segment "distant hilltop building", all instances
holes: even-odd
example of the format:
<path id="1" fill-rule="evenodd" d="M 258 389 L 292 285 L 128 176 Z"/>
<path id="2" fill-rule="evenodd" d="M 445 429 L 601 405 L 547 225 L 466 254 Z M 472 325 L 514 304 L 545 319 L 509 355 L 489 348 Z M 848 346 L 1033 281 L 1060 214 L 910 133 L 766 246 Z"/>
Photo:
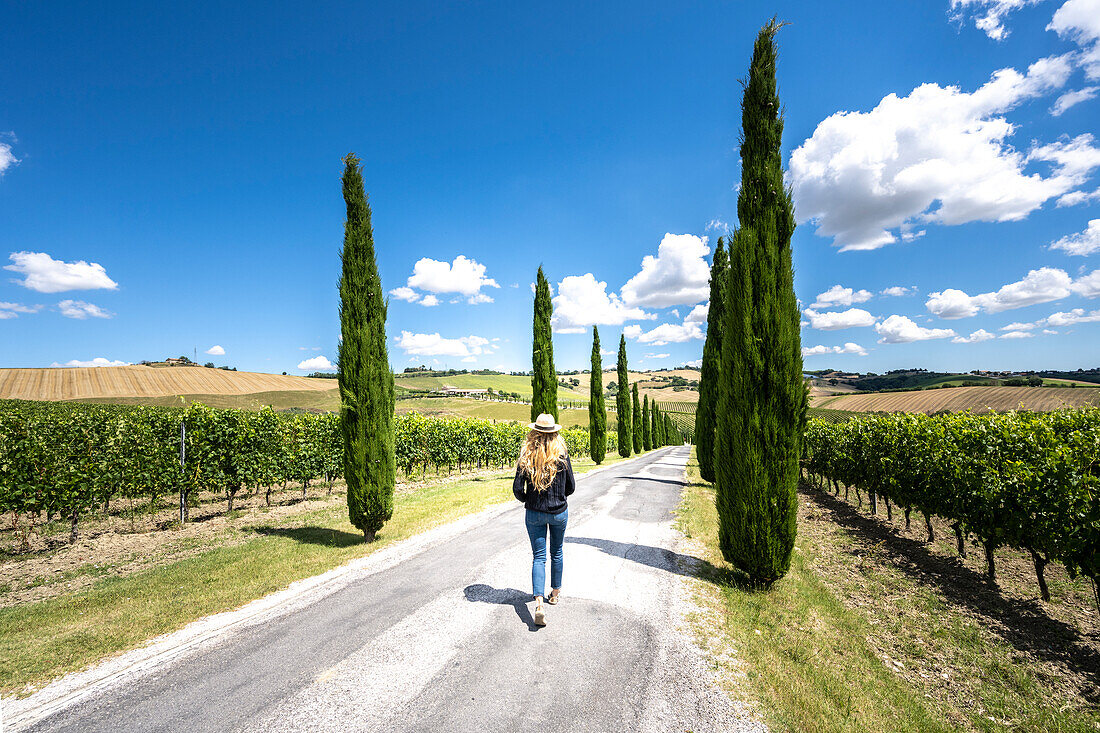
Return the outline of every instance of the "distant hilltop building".
<path id="1" fill-rule="evenodd" d="M 444 387 L 436 391 L 437 394 L 444 396 L 460 396 L 483 395 L 488 393 L 488 389 L 482 388 L 473 389 L 469 388 Z"/>

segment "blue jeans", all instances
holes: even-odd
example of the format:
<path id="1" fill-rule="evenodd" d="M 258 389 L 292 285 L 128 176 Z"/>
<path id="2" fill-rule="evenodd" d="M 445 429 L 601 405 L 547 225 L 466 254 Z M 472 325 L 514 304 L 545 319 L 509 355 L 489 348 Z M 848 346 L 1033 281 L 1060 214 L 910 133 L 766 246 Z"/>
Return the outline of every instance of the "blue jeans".
<path id="1" fill-rule="evenodd" d="M 551 566 L 551 588 L 561 588 L 563 565 L 563 548 L 564 536 L 568 518 L 568 509 L 556 514 L 527 510 L 525 522 L 533 553 L 532 574 L 533 596 L 545 596 L 545 571 L 547 552 L 547 529 L 549 528 Z"/>

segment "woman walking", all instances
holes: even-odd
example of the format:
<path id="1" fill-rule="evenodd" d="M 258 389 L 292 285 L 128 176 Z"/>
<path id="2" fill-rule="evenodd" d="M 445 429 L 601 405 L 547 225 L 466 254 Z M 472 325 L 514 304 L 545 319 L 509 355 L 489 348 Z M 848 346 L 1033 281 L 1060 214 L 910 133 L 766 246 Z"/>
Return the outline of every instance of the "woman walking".
<path id="1" fill-rule="evenodd" d="M 575 491 L 575 479 L 565 443 L 560 434 L 561 427 L 550 414 L 540 414 L 534 423 L 529 424 L 530 430 L 521 449 L 512 493 L 526 506 L 525 522 L 533 553 L 532 574 L 533 593 L 536 604 L 534 618 L 536 625 L 545 626 L 544 598 L 548 533 L 551 564 L 551 593 L 545 599 L 551 606 L 558 602 L 562 580 L 564 535 L 568 518 L 567 497 Z"/>

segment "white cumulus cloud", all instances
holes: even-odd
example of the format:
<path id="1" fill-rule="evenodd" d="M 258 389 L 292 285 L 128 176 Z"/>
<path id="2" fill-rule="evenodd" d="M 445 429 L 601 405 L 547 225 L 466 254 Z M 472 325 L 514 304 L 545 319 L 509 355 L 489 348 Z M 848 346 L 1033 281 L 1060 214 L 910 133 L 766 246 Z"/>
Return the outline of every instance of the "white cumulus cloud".
<path id="1" fill-rule="evenodd" d="M 107 289 L 117 289 L 117 283 L 110 278 L 101 264 L 83 261 L 67 262 L 53 259 L 48 253 L 22 251 L 9 254 L 13 264 L 7 265 L 3 268 L 24 275 L 23 279 L 14 281 L 29 289 L 44 293 L 52 293 L 76 290 Z"/>
<path id="2" fill-rule="evenodd" d="M 415 302 L 420 298 L 420 294 L 411 288 L 406 286 L 403 286 L 390 290 L 390 295 L 399 300 L 410 302 Z"/>
<path id="3" fill-rule="evenodd" d="M 951 0 L 950 9 L 952 19 L 960 22 L 964 20 L 968 15 L 973 18 L 975 27 L 985 32 L 988 37 L 998 42 L 1008 37 L 1009 31 L 1003 23 L 1007 15 L 1028 5 L 1035 5 L 1043 0 Z"/>
<path id="4" fill-rule="evenodd" d="M 408 354 L 412 354 L 424 356 L 437 356 L 462 357 L 475 356 L 490 352 L 489 346 L 490 342 L 488 338 L 472 335 L 456 338 L 444 338 L 438 332 L 430 334 L 417 333 L 402 331 L 401 335 L 394 338 L 398 346 Z"/>
<path id="5" fill-rule="evenodd" d="M 1037 160 L 1053 161 L 1056 155 L 1073 160 L 1070 168 L 1056 163 L 1048 176 L 1024 171 L 1030 159 L 1007 142 L 1017 128 L 1002 115 L 1024 101 L 1063 86 L 1072 69 L 1071 54 L 1038 60 L 1023 75 L 1010 67 L 996 71 L 988 82 L 973 92 L 933 83 L 922 84 L 905 97 L 889 94 L 871 112 L 837 112 L 820 123 L 812 135 L 791 154 L 790 173 L 796 211 L 802 221 L 814 221 L 819 235 L 830 237 L 844 250 L 871 250 L 896 242 L 899 235 L 924 222 L 954 225 L 975 221 L 1011 221 L 1023 219 L 1045 202 L 1066 193 L 1082 183 L 1082 167 L 1092 154 L 1090 136 L 1081 136 L 1055 150 L 1043 148 Z"/>
<path id="6" fill-rule="evenodd" d="M 701 304 L 694 306 L 685 318 L 685 323 L 703 323 L 707 322 L 709 311 L 709 300 L 708 303 Z"/>
<path id="7" fill-rule="evenodd" d="M 1057 312 L 1052 314 L 1041 321 L 1042 324 L 1051 327 L 1063 327 L 1081 323 L 1100 321 L 1100 309 L 1087 312 L 1081 308 L 1077 308 L 1064 312 Z"/>
<path id="8" fill-rule="evenodd" d="M 1079 90 L 1073 90 L 1066 92 L 1059 96 L 1050 110 L 1051 115 L 1056 117 L 1080 103 L 1094 98 L 1100 90 L 1100 87 L 1094 86 L 1089 87 L 1085 87 Z"/>
<path id="9" fill-rule="evenodd" d="M 1088 222 L 1087 228 L 1083 232 L 1065 236 L 1051 244 L 1051 249 L 1060 249 L 1071 255 L 1087 256 L 1100 250 L 1100 219 L 1093 219 Z"/>
<path id="10" fill-rule="evenodd" d="M 997 291 L 971 296 L 961 290 L 951 289 L 931 293 L 925 305 L 931 313 L 945 319 L 956 319 L 974 316 L 980 311 L 995 313 L 1061 299 L 1075 291 L 1085 295 L 1090 289 L 1087 276 L 1075 282 L 1063 269 L 1044 267 L 1037 270 L 1032 270 L 1021 280 L 1005 285 Z"/>
<path id="11" fill-rule="evenodd" d="M 1018 339 L 1031 338 L 1035 335 L 1029 331 L 1011 331 L 1001 335 L 1000 338 L 1005 339 Z"/>
<path id="12" fill-rule="evenodd" d="M 336 367 L 330 361 L 326 356 L 319 355 L 308 359 L 304 360 L 297 365 L 297 369 L 308 371 L 335 371 Z"/>
<path id="13" fill-rule="evenodd" d="M 709 295 L 709 283 L 710 267 L 705 257 L 711 251 L 707 245 L 708 238 L 687 234 L 675 235 L 667 232 L 658 247 L 658 256 L 646 255 L 641 264 L 641 270 L 621 288 L 622 301 L 630 306 L 662 308 L 677 305 L 692 305 L 707 299 Z"/>
<path id="14" fill-rule="evenodd" d="M 63 300 L 58 303 L 58 308 L 62 316 L 73 319 L 84 320 L 91 317 L 96 318 L 109 319 L 114 315 L 96 305 L 84 301 L 76 300 Z"/>
<path id="15" fill-rule="evenodd" d="M 850 306 L 857 303 L 862 303 L 870 300 L 873 296 L 872 292 L 862 289 L 857 291 L 852 288 L 842 286 L 838 284 L 817 295 L 816 301 L 810 307 L 816 309 L 828 308 L 840 306 Z"/>
<path id="16" fill-rule="evenodd" d="M 880 294 L 889 297 L 903 297 L 916 293 L 916 287 L 892 286 L 882 290 Z"/>
<path id="17" fill-rule="evenodd" d="M 468 303 L 474 305 L 481 303 L 494 302 L 490 296 L 481 292 L 482 287 L 500 288 L 499 284 L 493 279 L 486 276 L 486 266 L 463 255 L 459 255 L 451 262 L 439 261 L 428 258 L 422 258 L 415 263 L 412 274 L 407 280 L 406 286 L 393 289 L 390 293 L 393 297 L 410 302 L 416 302 L 420 296 L 419 290 L 434 294 L 456 293 L 465 297 Z M 422 305 L 433 306 L 439 304 L 439 299 L 434 295 L 427 295 L 420 301 Z"/>
<path id="18" fill-rule="evenodd" d="M 221 356 L 226 354 L 225 350 L 222 346 L 218 345 L 214 345 L 204 352 L 209 355 Z"/>
<path id="19" fill-rule="evenodd" d="M 857 327 L 868 327 L 874 325 L 876 321 L 875 317 L 866 310 L 854 308 L 843 311 L 819 312 L 813 309 L 804 309 L 803 314 L 808 318 L 811 327 L 818 330 L 836 330 Z"/>
<path id="20" fill-rule="evenodd" d="M 19 163 L 19 161 L 12 152 L 11 146 L 5 143 L 0 143 L 0 176 L 11 166 Z"/>
<path id="21" fill-rule="evenodd" d="M 51 367 L 78 367 L 82 368 L 95 367 L 126 366 L 131 363 L 119 360 L 110 360 L 103 357 L 97 357 L 90 360 L 80 360 L 74 359 L 62 364 L 55 362 L 51 363 Z"/>
<path id="22" fill-rule="evenodd" d="M 848 342 L 841 346 L 832 346 L 818 345 L 810 347 L 803 347 L 801 351 L 803 356 L 809 356 L 829 354 L 853 354 L 861 356 L 866 356 L 867 352 L 864 348 L 857 344 L 852 342 Z"/>
<path id="23" fill-rule="evenodd" d="M 875 329 L 880 335 L 879 343 L 903 343 L 952 337 L 956 335 L 952 329 L 932 329 L 919 326 L 909 318 L 901 315 L 891 315 L 883 321 L 875 325 Z"/>
<path id="24" fill-rule="evenodd" d="M 644 356 L 645 359 L 662 359 L 667 358 L 671 355 L 667 353 L 646 353 Z"/>
<path id="25" fill-rule="evenodd" d="M 1100 200 L 1100 188 L 1091 192 L 1087 192 L 1079 190 L 1070 192 L 1059 197 L 1056 204 L 1058 208 L 1077 205 L 1095 200 Z"/>
<path id="26" fill-rule="evenodd" d="M 567 276 L 557 285 L 557 295 L 552 298 L 554 311 L 552 321 L 553 330 L 558 333 L 583 333 L 590 325 L 620 325 L 629 320 L 655 319 L 657 315 L 648 313 L 641 308 L 627 306 L 617 294 L 607 292 L 607 283 L 596 279 L 592 272 L 581 275 Z"/>
<path id="27" fill-rule="evenodd" d="M 1047 29 L 1054 31 L 1061 37 L 1070 39 L 1079 45 L 1081 50 L 1078 62 L 1084 69 L 1088 79 L 1100 79 L 1100 0 L 1068 0 L 1055 13 Z"/>
<path id="28" fill-rule="evenodd" d="M 968 344 L 973 343 L 977 343 L 997 338 L 994 334 L 984 329 L 980 329 L 967 336 L 957 336 L 952 339 L 952 343 Z"/>
<path id="29" fill-rule="evenodd" d="M 1076 293 L 1087 298 L 1094 298 L 1100 296 L 1100 268 L 1075 280 L 1071 288 Z"/>
<path id="30" fill-rule="evenodd" d="M 28 306 L 20 303 L 10 302 L 0 302 L 0 320 L 17 318 L 19 314 L 31 314 L 36 313 L 43 307 L 40 305 Z"/>
<path id="31" fill-rule="evenodd" d="M 975 316 L 979 312 L 979 308 L 972 297 L 962 290 L 948 288 L 942 291 L 930 293 L 925 305 L 931 313 L 945 319 L 955 319 Z"/>
<path id="32" fill-rule="evenodd" d="M 646 332 L 636 324 L 626 327 L 623 332 L 626 337 L 647 344 L 655 346 L 662 346 L 671 343 L 681 343 L 696 339 L 705 339 L 705 334 L 701 329 L 698 322 L 691 321 L 682 324 L 670 323 L 664 323 Z"/>

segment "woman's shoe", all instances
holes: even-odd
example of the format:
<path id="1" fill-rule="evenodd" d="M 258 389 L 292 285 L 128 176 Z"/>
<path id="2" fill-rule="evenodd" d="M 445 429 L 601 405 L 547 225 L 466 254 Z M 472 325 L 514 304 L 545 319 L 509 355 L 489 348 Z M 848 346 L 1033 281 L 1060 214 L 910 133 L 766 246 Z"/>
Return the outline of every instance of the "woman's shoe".
<path id="1" fill-rule="evenodd" d="M 534 614 L 534 623 L 538 626 L 545 626 L 546 624 L 544 611 L 540 597 L 536 602 L 536 606 Z"/>
<path id="2" fill-rule="evenodd" d="M 559 589 L 553 589 L 549 595 L 546 600 L 548 604 L 552 605 L 556 605 L 559 599 L 560 591 Z"/>

